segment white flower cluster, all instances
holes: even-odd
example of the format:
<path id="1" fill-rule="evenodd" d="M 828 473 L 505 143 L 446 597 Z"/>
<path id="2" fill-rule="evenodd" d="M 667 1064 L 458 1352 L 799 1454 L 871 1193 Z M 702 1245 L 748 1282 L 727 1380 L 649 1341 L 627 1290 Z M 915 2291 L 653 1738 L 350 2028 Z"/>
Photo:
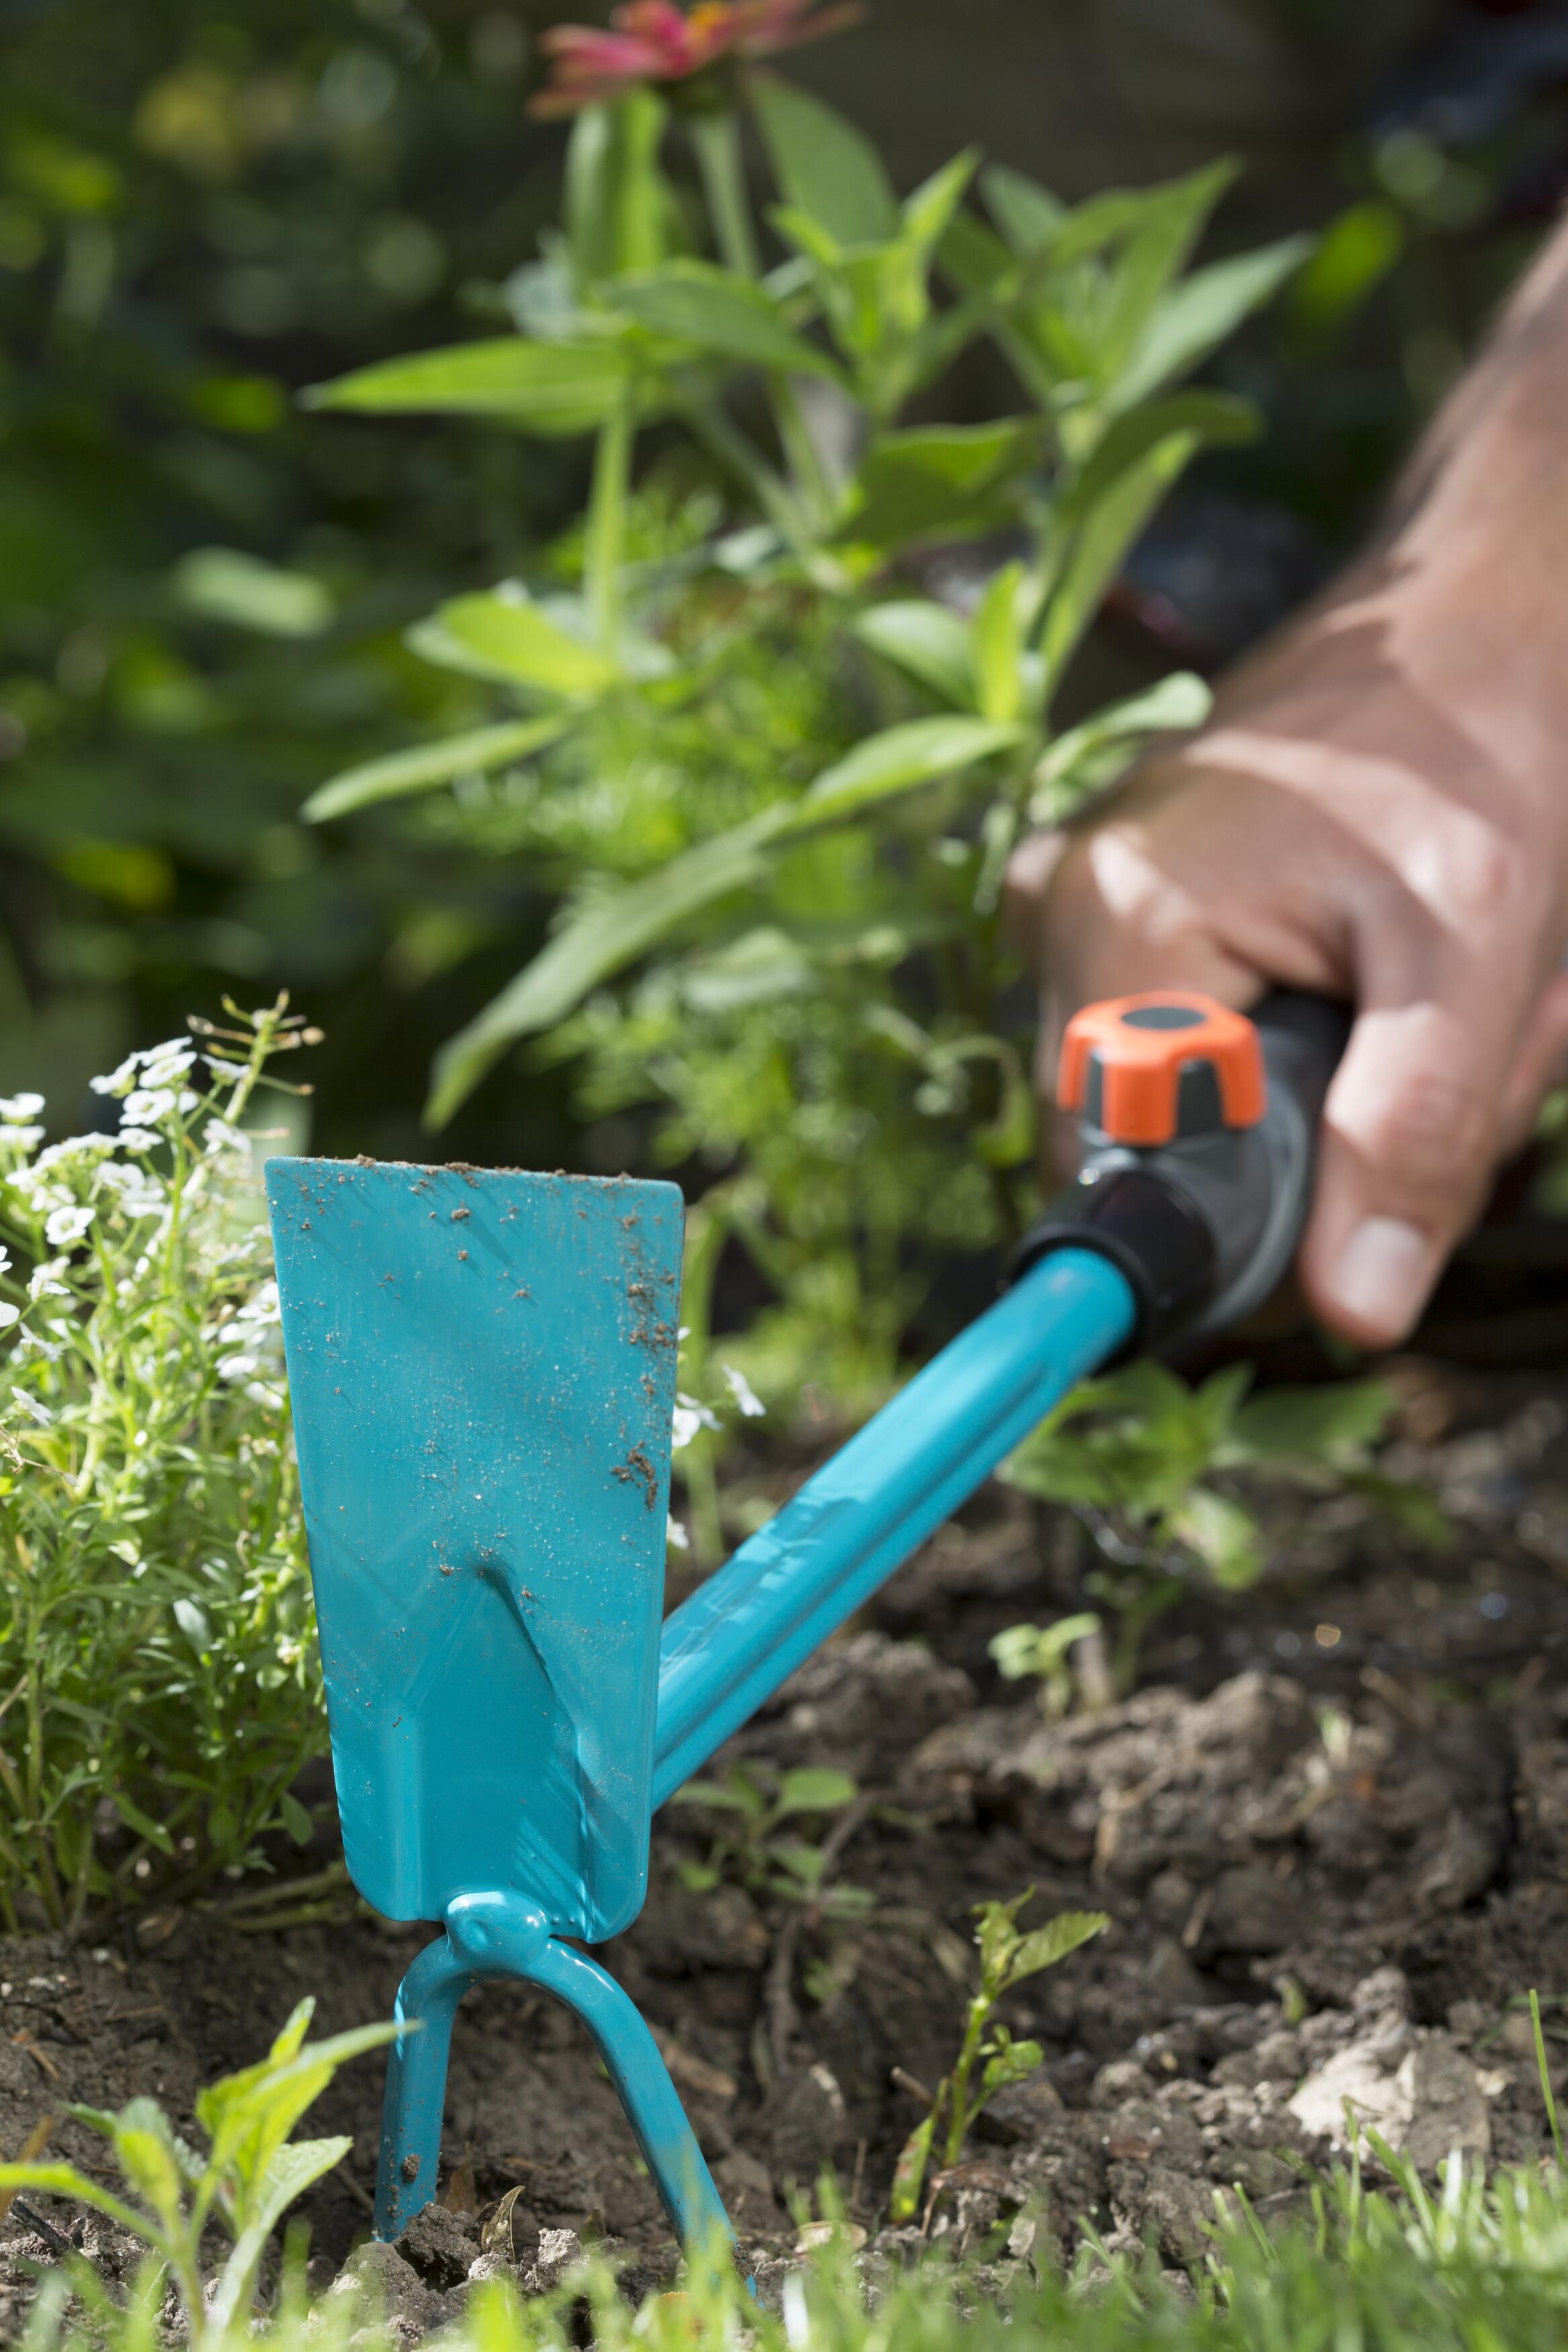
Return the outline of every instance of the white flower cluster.
<path id="1" fill-rule="evenodd" d="M 216 1335 L 216 1343 L 226 1351 L 217 1359 L 218 1377 L 230 1385 L 243 1384 L 245 1395 L 256 1402 L 273 1403 L 281 1402 L 282 1339 L 277 1284 L 269 1277 L 222 1323 Z"/>
<path id="2" fill-rule="evenodd" d="M 123 1122 L 116 1134 L 90 1133 L 69 1138 L 41 1150 L 43 1097 L 33 1092 L 0 1097 L 0 1183 L 52 1254 L 37 1265 L 27 1284 L 32 1306 L 72 1298 L 69 1255 L 89 1239 L 100 1214 L 123 1227 L 142 1228 L 134 1245 L 141 1253 L 114 1285 L 121 1300 L 133 1297 L 172 1210 L 170 1184 L 150 1156 L 166 1145 L 169 1127 L 201 1108 L 202 1098 L 186 1081 L 202 1055 L 183 1038 L 130 1053 L 115 1070 L 89 1081 L 93 1091 L 123 1103 Z M 0 1333 L 14 1332 L 12 1365 L 32 1356 L 57 1361 L 75 1326 L 57 1312 L 16 1328 L 25 1310 L 0 1299 Z M 269 1334 L 276 1331 L 276 1293 L 270 1305 L 240 1310 L 253 1318 L 235 1330 L 235 1363 L 259 1371 L 261 1356 L 281 1357 Z M 208 1160 L 248 1157 L 248 1139 L 215 1111 L 206 1120 L 200 1142 Z M 249 1244 L 218 1243 L 214 1258 L 245 1258 Z M 270 1403 L 279 1391 L 269 1388 L 260 1393 Z M 24 1397 L 23 1410 L 42 1411 Z M 0 1250 L 0 1274 L 10 1264 Z"/>
<path id="3" fill-rule="evenodd" d="M 714 1408 L 684 1392 L 678 1392 L 674 1415 L 672 1442 L 674 1450 L 681 1451 L 692 1443 L 701 1429 L 717 1432 L 723 1426 Z M 740 1370 L 727 1364 L 721 1367 L 736 1410 L 744 1420 L 766 1415 L 766 1408 Z"/>
<path id="4" fill-rule="evenodd" d="M 678 1453 L 690 1445 L 701 1430 L 719 1431 L 723 1425 L 714 1407 L 683 1391 L 678 1391 L 673 1416 L 672 1450 Z M 739 1369 L 727 1364 L 721 1366 L 735 1410 L 744 1420 L 763 1416 L 767 1409 Z M 686 1528 L 672 1515 L 667 1519 L 667 1541 L 683 1551 L 690 1547 Z"/>
<path id="5" fill-rule="evenodd" d="M 0 1144 L 30 1150 L 43 1139 L 44 1128 L 34 1123 L 45 1106 L 44 1097 L 35 1093 L 24 1093 L 10 1097 L 0 1097 Z"/>
<path id="6" fill-rule="evenodd" d="M 133 1051 L 110 1073 L 89 1081 L 95 1093 L 124 1099 L 124 1117 L 132 1128 L 150 1127 L 174 1113 L 187 1115 L 198 1107 L 199 1097 L 183 1082 L 199 1056 L 186 1039 L 174 1039 L 157 1046 Z"/>

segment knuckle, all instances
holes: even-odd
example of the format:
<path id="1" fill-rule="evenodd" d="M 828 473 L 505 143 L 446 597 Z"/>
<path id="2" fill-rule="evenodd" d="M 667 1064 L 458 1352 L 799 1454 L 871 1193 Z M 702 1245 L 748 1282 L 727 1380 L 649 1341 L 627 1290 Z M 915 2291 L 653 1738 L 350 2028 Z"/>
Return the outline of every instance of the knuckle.
<path id="1" fill-rule="evenodd" d="M 1517 939 L 1531 938 L 1548 920 L 1555 888 L 1550 861 L 1531 854 L 1526 845 L 1488 820 L 1479 820 L 1433 842 L 1427 853 L 1433 862 L 1425 896 L 1445 929 L 1469 939 L 1483 926 Z"/>
<path id="2" fill-rule="evenodd" d="M 1404 1190 L 1417 1195 L 1448 1195 L 1467 1192 L 1480 1181 L 1496 1154 L 1495 1105 L 1470 1078 L 1436 1066 L 1408 1068 L 1396 1089 L 1391 1089 L 1364 1119 L 1362 1141 L 1366 1155 Z"/>

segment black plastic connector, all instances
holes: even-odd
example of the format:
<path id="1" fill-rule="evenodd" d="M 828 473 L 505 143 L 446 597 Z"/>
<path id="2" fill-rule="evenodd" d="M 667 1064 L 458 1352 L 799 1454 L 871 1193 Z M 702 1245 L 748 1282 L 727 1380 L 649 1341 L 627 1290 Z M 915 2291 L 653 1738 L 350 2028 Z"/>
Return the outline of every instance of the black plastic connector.
<path id="1" fill-rule="evenodd" d="M 1043 1218 L 1021 1242 L 1010 1273 L 1014 1281 L 1049 1252 L 1066 1246 L 1091 1250 L 1110 1259 L 1127 1280 L 1137 1303 L 1137 1323 L 1117 1362 L 1155 1350 L 1192 1323 L 1212 1297 L 1218 1265 L 1215 1237 L 1197 1211 L 1157 1174 L 1134 1167 L 1099 1168 L 1092 1160 L 1073 1184 L 1053 1198 Z"/>

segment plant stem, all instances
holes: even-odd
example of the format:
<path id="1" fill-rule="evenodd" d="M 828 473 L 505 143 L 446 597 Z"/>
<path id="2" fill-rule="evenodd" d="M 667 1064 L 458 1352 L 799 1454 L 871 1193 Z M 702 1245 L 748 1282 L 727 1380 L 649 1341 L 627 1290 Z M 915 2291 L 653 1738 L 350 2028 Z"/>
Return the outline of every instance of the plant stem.
<path id="1" fill-rule="evenodd" d="M 971 2116 L 968 2104 L 968 2085 L 995 2001 L 984 1990 L 973 1997 L 968 2009 L 960 2052 L 950 2076 L 951 2097 L 945 2162 L 949 2168 L 959 2162 Z"/>
<path id="2" fill-rule="evenodd" d="M 760 276 L 760 257 L 754 228 L 741 152 L 739 117 L 734 110 L 697 113 L 688 119 L 687 128 L 698 165 L 717 251 L 727 268 L 753 280 Z"/>
<path id="3" fill-rule="evenodd" d="M 613 655 L 620 635 L 622 573 L 633 437 L 634 391 L 629 385 L 616 409 L 600 429 L 597 441 L 585 543 L 585 587 L 596 638 L 601 650 Z"/>

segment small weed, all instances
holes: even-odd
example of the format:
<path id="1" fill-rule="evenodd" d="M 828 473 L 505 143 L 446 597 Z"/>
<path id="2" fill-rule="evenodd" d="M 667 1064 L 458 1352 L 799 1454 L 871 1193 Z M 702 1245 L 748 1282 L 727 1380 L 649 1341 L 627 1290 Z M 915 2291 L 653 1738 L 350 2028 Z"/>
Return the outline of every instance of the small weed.
<path id="1" fill-rule="evenodd" d="M 917 2213 L 933 2147 L 945 2126 L 944 2159 L 946 2169 L 958 2164 L 968 2132 L 985 2105 L 1001 2090 L 1029 2078 L 1043 2063 L 1041 2046 L 1031 2041 L 1016 2041 L 993 2013 L 1003 1995 L 1026 1979 L 1061 1962 L 1111 1924 L 1103 1913 L 1063 1913 L 1038 1929 L 1020 1933 L 1017 1919 L 1036 1891 L 1032 1887 L 1010 1902 L 989 1902 L 977 1906 L 980 1982 L 969 2003 L 958 2055 L 950 2073 L 939 2084 L 929 2113 L 907 2140 L 898 2160 L 890 2207 L 894 2221 L 907 2221 Z"/>
<path id="2" fill-rule="evenodd" d="M 694 1781 L 676 1792 L 674 1802 L 701 1806 L 727 1816 L 734 1826 L 715 1837 L 706 1860 L 678 1864 L 679 1877 L 690 1892 L 707 1892 L 727 1878 L 756 1893 L 810 1906 L 824 1922 L 840 1923 L 864 1916 L 872 1899 L 862 1888 L 825 1882 L 827 1863 L 823 1845 L 783 1832 L 786 1824 L 841 1812 L 859 1794 L 855 1780 L 840 1771 L 807 1768 L 775 1775 L 760 1765 L 737 1764 L 717 1782 Z"/>
<path id="3" fill-rule="evenodd" d="M 1059 1722 L 1070 1709 L 1075 1691 L 1071 1654 L 1076 1644 L 1101 1632 L 1102 1619 L 1094 1612 L 1078 1612 L 1044 1627 L 1021 1623 L 1003 1630 L 988 1643 L 988 1652 L 1006 1681 L 1039 1677 L 1042 1710 L 1048 1722 Z"/>
<path id="4" fill-rule="evenodd" d="M 74 2262 L 69 2277 L 101 2335 L 110 2341 L 119 2328 L 150 2345 L 166 2283 L 178 2293 L 192 2352 L 245 2334 L 250 2323 L 260 2264 L 271 2234 L 291 2203 L 345 2156 L 353 2143 L 347 2137 L 291 2143 L 293 2126 L 348 2060 L 393 2038 L 394 2024 L 366 2026 L 311 2045 L 304 2041 L 315 2007 L 308 1998 L 298 2005 L 264 2061 L 210 2085 L 198 2095 L 195 2113 L 210 2144 L 204 2158 L 179 2137 L 155 2100 L 139 2096 L 114 2114 L 78 2105 L 68 2112 L 108 2139 L 127 2194 L 118 2194 L 68 2163 L 20 2162 L 0 2165 L 0 2190 L 43 2192 L 88 2206 L 141 2241 L 149 2253 L 132 2286 L 129 2314 L 114 2305 L 89 2263 Z M 202 2237 L 209 2220 L 216 2220 L 233 2240 L 233 2250 L 211 2286 L 203 2284 Z"/>
<path id="5" fill-rule="evenodd" d="M 1084 1580 L 1086 1591 L 1115 1618 L 1114 1685 L 1124 1695 L 1135 1686 L 1142 1644 L 1151 1624 L 1183 1598 L 1195 1563 L 1222 1591 L 1244 1591 L 1262 1570 L 1262 1537 L 1256 1515 L 1232 1484 L 1238 1471 L 1283 1480 L 1309 1491 L 1359 1491 L 1423 1540 L 1439 1545 L 1448 1536 L 1430 1496 L 1377 1474 L 1371 1457 L 1394 1406 L 1391 1392 L 1376 1381 L 1250 1392 L 1250 1367 L 1230 1366 L 1192 1388 L 1158 1362 L 1147 1360 L 1076 1388 L 1011 1456 L 1001 1475 L 1028 1494 L 1071 1507 L 1093 1537 L 1100 1561 Z M 1008 1629 L 993 1650 L 1005 1675 L 1041 1674 L 1048 1709 L 1070 1695 L 1064 1650 L 1089 1630 L 1082 1618 L 1055 1627 Z"/>

